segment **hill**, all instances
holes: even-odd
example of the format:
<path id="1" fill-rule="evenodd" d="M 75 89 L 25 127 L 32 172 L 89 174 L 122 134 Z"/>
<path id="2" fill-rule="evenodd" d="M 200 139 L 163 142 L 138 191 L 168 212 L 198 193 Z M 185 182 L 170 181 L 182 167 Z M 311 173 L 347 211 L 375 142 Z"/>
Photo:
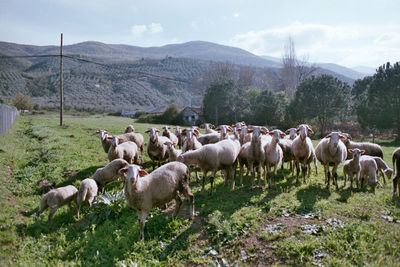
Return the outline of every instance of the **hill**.
<path id="1" fill-rule="evenodd" d="M 237 76 L 242 66 L 252 66 L 255 71 L 253 83 L 262 90 L 266 89 L 281 90 L 280 74 L 279 69 L 280 63 L 260 57 L 238 48 L 220 45 L 208 42 L 196 41 L 180 44 L 172 44 L 159 47 L 141 47 L 117 44 L 107 44 L 90 41 L 63 47 L 63 54 L 69 56 L 100 63 L 96 64 L 79 61 L 64 57 L 64 81 L 65 107 L 84 110 L 117 111 L 123 109 L 145 108 L 157 106 L 163 106 L 175 103 L 181 106 L 192 105 L 201 105 L 202 95 L 204 88 L 203 76 L 210 70 L 215 62 L 228 61 L 234 64 L 235 74 Z M 10 100 L 19 92 L 31 95 L 40 107 L 53 107 L 58 106 L 59 75 L 59 57 L 27 57 L 25 58 L 10 58 L 2 59 L 0 63 L 0 97 L 4 100 Z M 59 55 L 59 46 L 37 46 L 0 42 L 0 55 L 17 56 L 48 55 Z M 317 74 L 331 74 L 350 84 L 354 82 L 354 78 L 319 67 Z"/>

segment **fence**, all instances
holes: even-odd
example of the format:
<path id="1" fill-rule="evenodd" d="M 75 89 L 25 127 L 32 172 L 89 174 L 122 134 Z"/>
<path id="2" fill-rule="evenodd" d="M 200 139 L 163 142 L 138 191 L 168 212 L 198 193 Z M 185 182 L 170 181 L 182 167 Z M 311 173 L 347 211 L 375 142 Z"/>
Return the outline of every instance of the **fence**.
<path id="1" fill-rule="evenodd" d="M 10 107 L 6 105 L 2 104 L 0 104 L 0 136 L 1 136 L 8 131 L 8 130 L 12 125 L 20 113 L 15 107 Z"/>

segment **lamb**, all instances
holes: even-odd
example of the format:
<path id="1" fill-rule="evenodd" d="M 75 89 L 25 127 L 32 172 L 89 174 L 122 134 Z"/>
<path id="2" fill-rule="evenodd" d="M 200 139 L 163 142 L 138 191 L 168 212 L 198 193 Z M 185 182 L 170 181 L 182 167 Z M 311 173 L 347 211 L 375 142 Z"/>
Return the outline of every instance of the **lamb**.
<path id="1" fill-rule="evenodd" d="M 92 202 L 97 195 L 98 191 L 98 187 L 95 180 L 88 178 L 82 181 L 79 187 L 79 188 L 77 196 L 77 217 L 79 220 L 80 214 L 80 209 L 82 202 L 87 202 L 90 209 Z"/>
<path id="2" fill-rule="evenodd" d="M 374 159 L 376 161 L 378 170 L 382 175 L 384 184 L 386 184 L 386 183 L 385 174 L 389 180 L 390 180 L 394 172 L 387 164 L 382 158 L 375 156 L 370 156 L 366 155 L 363 157 L 370 157 Z"/>
<path id="3" fill-rule="evenodd" d="M 240 134 L 239 138 L 241 145 L 246 144 L 244 143 L 250 142 L 252 137 L 252 133 L 248 132 L 248 128 L 245 124 L 244 126 L 242 126 L 240 130 Z"/>
<path id="4" fill-rule="evenodd" d="M 144 154 L 143 156 L 144 150 L 144 138 L 142 134 L 133 132 L 129 132 L 116 136 L 120 139 L 122 139 L 121 143 L 129 141 L 134 142 L 140 150 L 141 158 L 141 162 L 144 162 Z M 132 126 L 133 130 L 135 129 Z M 129 125 L 127 128 L 128 129 Z"/>
<path id="5" fill-rule="evenodd" d="M 150 128 L 145 132 L 149 134 L 150 138 L 147 147 L 147 152 L 151 160 L 152 160 L 153 170 L 155 169 L 155 161 L 158 161 L 158 166 L 160 166 L 162 161 L 163 162 L 168 159 L 167 146 L 163 144 L 168 141 L 172 141 L 170 139 L 164 136 L 158 136 L 158 134 L 156 134 L 160 132 L 157 128 Z"/>
<path id="6" fill-rule="evenodd" d="M 372 188 L 372 189 L 375 194 L 375 189 L 378 184 L 382 187 L 382 186 L 377 179 L 377 174 L 378 168 L 376 162 L 373 158 L 369 157 L 362 156 L 361 155 L 360 160 L 361 171 L 360 169 L 361 187 L 366 177 L 370 178 L 369 179 L 368 183 Z"/>
<path id="7" fill-rule="evenodd" d="M 325 175 L 325 180 L 327 183 L 327 188 L 329 191 L 330 185 L 330 178 L 329 165 L 333 166 L 332 171 L 333 177 L 333 181 L 338 191 L 337 175 L 337 171 L 338 165 L 342 162 L 346 160 L 347 156 L 347 150 L 345 144 L 339 140 L 344 140 L 346 137 L 341 134 L 337 132 L 332 132 L 320 141 L 315 150 L 316 156 L 317 158 L 324 167 Z"/>
<path id="8" fill-rule="evenodd" d="M 349 176 L 351 182 L 350 187 L 353 188 L 353 175 L 356 175 L 356 179 L 357 187 L 359 187 L 359 181 L 361 168 L 360 161 L 360 156 L 366 152 L 357 148 L 355 149 L 348 149 L 348 152 L 354 154 L 353 158 L 349 160 L 346 160 L 343 167 L 344 181 L 344 187 L 346 186 L 347 176 Z"/>
<path id="9" fill-rule="evenodd" d="M 357 142 L 353 142 L 352 139 L 351 135 L 347 133 L 342 133 L 346 138 L 342 140 L 348 149 L 351 149 L 358 148 L 361 150 L 365 150 L 365 155 L 376 156 L 377 156 L 383 159 L 383 151 L 380 145 L 368 142 L 360 142 L 362 143 Z M 353 155 L 351 154 L 350 154 L 347 159 Z"/>
<path id="10" fill-rule="evenodd" d="M 395 176 L 393 180 L 393 198 L 399 196 L 400 194 L 400 147 L 393 152 L 392 157 L 392 161 L 393 167 L 395 174 Z"/>
<path id="11" fill-rule="evenodd" d="M 173 147 L 176 146 L 176 143 L 172 143 L 172 141 L 168 141 L 163 144 L 167 145 L 168 161 L 171 162 L 176 161 L 180 154 L 182 154 L 182 150 L 178 150 Z"/>
<path id="12" fill-rule="evenodd" d="M 171 141 L 172 142 L 177 144 L 178 142 L 179 141 L 177 136 L 169 130 L 171 128 L 167 126 L 164 126 L 163 128 L 164 132 L 163 130 L 162 136 L 164 136 L 168 137 Z"/>
<path id="13" fill-rule="evenodd" d="M 267 143 L 264 147 L 265 156 L 264 165 L 264 184 L 266 184 L 267 178 L 267 176 L 272 166 L 274 167 L 274 176 L 273 183 L 275 188 L 277 186 L 276 185 L 277 168 L 279 164 L 282 164 L 283 154 L 281 147 L 277 144 L 279 144 L 280 137 L 284 137 L 286 134 L 279 130 L 274 130 L 270 132 L 269 133 L 269 134 L 272 138 L 270 142 Z M 271 175 L 270 177 L 269 175 L 269 179 L 268 183 L 270 188 L 272 187 Z"/>
<path id="14" fill-rule="evenodd" d="M 67 186 L 58 188 L 50 190 L 49 192 L 44 195 L 40 201 L 39 208 L 36 214 L 36 218 L 45 210 L 50 206 L 50 211 L 48 217 L 48 221 L 49 225 L 52 221 L 52 218 L 55 213 L 57 209 L 66 204 L 68 204 L 71 211 L 71 201 L 75 201 L 76 203 L 78 190 L 72 185 Z"/>
<path id="15" fill-rule="evenodd" d="M 124 131 L 124 133 L 130 133 L 135 131 L 135 130 L 133 126 L 134 125 L 128 125 Z"/>
<path id="16" fill-rule="evenodd" d="M 295 158 L 295 163 L 297 168 L 296 175 L 296 183 L 298 183 L 298 178 L 300 170 L 298 164 L 300 164 L 302 170 L 303 182 L 306 183 L 306 178 L 305 180 L 307 169 L 308 167 L 309 177 L 311 172 L 311 165 L 310 165 L 314 158 L 314 153 L 315 153 L 313 145 L 310 138 L 307 135 L 307 133 L 313 133 L 313 132 L 310 126 L 306 124 L 300 124 L 296 130 L 300 134 L 293 140 L 292 147 L 292 151 Z"/>
<path id="17" fill-rule="evenodd" d="M 295 159 L 294 155 L 292 151 L 292 146 L 293 140 L 292 140 L 288 138 L 283 138 L 284 139 L 280 139 L 279 144 L 281 148 L 283 153 L 283 157 L 282 161 L 281 170 L 283 171 L 284 164 L 282 163 L 287 162 L 289 163 L 289 167 L 291 171 L 291 172 L 293 176 L 294 170 L 294 166 L 293 162 Z M 286 137 L 288 135 L 284 136 Z"/>
<path id="18" fill-rule="evenodd" d="M 208 134 L 215 134 L 219 132 L 216 131 L 212 129 L 216 127 L 213 124 L 209 123 L 205 123 L 200 126 L 200 127 L 205 129 L 205 133 Z"/>
<path id="19" fill-rule="evenodd" d="M 297 128 L 292 128 L 288 129 L 284 132 L 288 135 L 285 137 L 289 137 L 287 138 L 293 140 L 297 137 Z"/>
<path id="20" fill-rule="evenodd" d="M 189 186 L 189 170 L 185 165 L 179 162 L 172 162 L 166 164 L 149 174 L 139 166 L 135 165 L 130 165 L 124 168 L 119 171 L 120 175 L 125 178 L 125 184 L 124 189 L 126 201 L 130 207 L 136 209 L 140 225 L 140 238 L 144 240 L 144 230 L 146 219 L 152 207 L 162 205 L 167 203 L 174 199 L 176 200 L 175 217 L 178 215 L 182 201 L 181 194 L 190 200 L 190 219 L 194 219 L 194 198 Z"/>
<path id="21" fill-rule="evenodd" d="M 129 163 L 139 163 L 138 147 L 137 147 L 136 143 L 129 141 L 122 143 L 123 139 L 109 136 L 108 139 L 112 139 L 112 143 L 109 149 L 108 154 L 108 158 L 110 162 L 114 160 L 115 159 L 124 159 Z"/>
<path id="22" fill-rule="evenodd" d="M 268 133 L 268 129 L 264 127 L 257 126 L 253 126 L 247 130 L 253 133 L 251 141 L 248 145 L 244 145 L 240 152 L 241 156 L 239 161 L 241 162 L 240 175 L 240 179 L 242 182 L 242 173 L 243 167 L 242 169 L 244 159 L 246 159 L 249 168 L 251 173 L 251 187 L 254 188 L 254 184 L 255 174 L 254 167 L 256 168 L 258 177 L 258 186 L 260 186 L 261 180 L 260 168 L 264 161 L 265 157 L 264 147 L 269 139 L 265 139 L 260 135 L 264 135 Z"/>
<path id="23" fill-rule="evenodd" d="M 208 170 L 212 172 L 210 179 L 211 186 L 210 195 L 214 194 L 213 193 L 213 184 L 215 175 L 218 170 L 225 169 L 225 184 L 232 171 L 232 165 L 236 170 L 236 160 L 240 150 L 240 143 L 238 139 L 235 140 L 227 139 L 219 142 L 215 144 L 209 144 L 202 147 L 196 150 L 186 152 L 182 154 L 178 157 L 178 161 L 184 163 L 188 166 L 193 165 L 200 167 L 202 169 L 203 173 L 202 192 L 204 192 L 205 186 L 205 181 L 207 176 Z M 232 182 L 232 190 L 235 186 L 235 177 L 233 177 Z"/>
<path id="24" fill-rule="evenodd" d="M 175 126 L 175 135 L 177 136 L 178 140 L 178 144 L 179 148 L 182 148 L 184 142 L 184 138 L 185 138 L 182 134 L 182 128 L 179 126 Z"/>
<path id="25" fill-rule="evenodd" d="M 107 154 L 109 149 L 109 148 L 111 145 L 111 140 L 107 139 L 108 135 L 108 132 L 105 130 L 99 130 L 95 132 L 99 135 L 103 149 Z"/>
<path id="26" fill-rule="evenodd" d="M 113 181 L 118 179 L 119 176 L 118 171 L 123 168 L 127 166 L 128 166 L 128 162 L 126 160 L 122 159 L 115 159 L 109 163 L 104 167 L 100 168 L 98 168 L 92 177 L 92 178 L 96 183 L 100 192 L 104 193 L 104 188 L 106 184 Z"/>

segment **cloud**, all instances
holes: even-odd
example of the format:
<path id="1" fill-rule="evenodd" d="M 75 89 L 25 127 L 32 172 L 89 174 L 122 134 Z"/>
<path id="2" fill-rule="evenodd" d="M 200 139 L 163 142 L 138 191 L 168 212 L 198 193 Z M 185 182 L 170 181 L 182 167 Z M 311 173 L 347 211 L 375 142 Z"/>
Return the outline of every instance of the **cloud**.
<path id="1" fill-rule="evenodd" d="M 150 23 L 152 24 L 144 25 L 146 24 L 138 25 L 133 25 L 131 28 L 131 32 L 133 36 L 138 37 L 139 37 L 147 33 L 150 34 L 157 34 L 163 32 L 163 28 L 161 24 L 159 23 Z"/>
<path id="2" fill-rule="evenodd" d="M 236 18 L 238 18 L 240 16 L 239 13 L 235 13 L 233 16 Z"/>
<path id="3" fill-rule="evenodd" d="M 388 61 L 394 62 L 400 60 L 400 24 L 366 26 L 354 25 L 344 25 L 334 26 L 319 24 L 304 24 L 300 22 L 295 22 L 287 26 L 273 28 L 256 31 L 253 30 L 246 33 L 236 35 L 228 41 L 229 45 L 240 47 L 258 55 L 265 55 L 281 57 L 284 45 L 290 35 L 294 40 L 297 54 L 309 56 L 310 61 L 319 62 L 332 62 L 348 66 L 352 66 L 364 64 L 370 66 L 378 66 Z"/>

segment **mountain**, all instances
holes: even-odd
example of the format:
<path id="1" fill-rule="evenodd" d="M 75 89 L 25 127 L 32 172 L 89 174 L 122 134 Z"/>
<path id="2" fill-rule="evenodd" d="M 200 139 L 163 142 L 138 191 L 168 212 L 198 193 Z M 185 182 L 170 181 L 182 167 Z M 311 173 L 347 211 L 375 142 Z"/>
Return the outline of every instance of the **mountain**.
<path id="1" fill-rule="evenodd" d="M 375 74 L 376 70 L 375 68 L 363 66 L 358 66 L 351 68 L 359 72 L 369 74 L 367 75 L 371 75 Z"/>
<path id="2" fill-rule="evenodd" d="M 365 78 L 364 77 L 369 75 L 368 73 L 364 73 L 354 70 L 350 68 L 344 67 L 336 64 L 330 63 L 316 63 L 317 66 L 322 68 L 330 70 L 334 72 L 353 79 L 355 79 L 353 80 Z"/>
<path id="3" fill-rule="evenodd" d="M 258 86 L 262 90 L 268 89 L 281 90 L 280 71 L 280 62 L 276 60 L 263 58 L 241 49 L 207 42 L 196 41 L 180 44 L 172 44 L 159 47 L 141 47 L 118 44 L 106 44 L 98 42 L 89 41 L 63 47 L 63 55 L 77 57 L 85 61 L 64 57 L 64 90 L 66 107 L 89 110 L 114 110 L 144 108 L 168 105 L 172 103 L 176 103 L 181 106 L 190 105 L 200 105 L 205 87 L 203 78 L 216 62 L 223 61 L 228 61 L 234 64 L 234 76 L 238 77 L 240 70 L 244 66 L 250 66 L 254 69 L 253 86 Z M 4 42 L 0 42 L 0 55 L 18 56 L 49 55 L 55 55 L 48 57 L 3 58 L 0 62 L 0 97 L 4 100 L 9 101 L 19 92 L 31 95 L 40 107 L 53 107 L 58 105 L 59 75 L 59 46 L 45 46 L 23 45 Z M 354 78 L 320 67 L 316 74 L 330 74 L 350 84 L 354 83 Z M 88 63 L 94 61 L 100 64 Z"/>

